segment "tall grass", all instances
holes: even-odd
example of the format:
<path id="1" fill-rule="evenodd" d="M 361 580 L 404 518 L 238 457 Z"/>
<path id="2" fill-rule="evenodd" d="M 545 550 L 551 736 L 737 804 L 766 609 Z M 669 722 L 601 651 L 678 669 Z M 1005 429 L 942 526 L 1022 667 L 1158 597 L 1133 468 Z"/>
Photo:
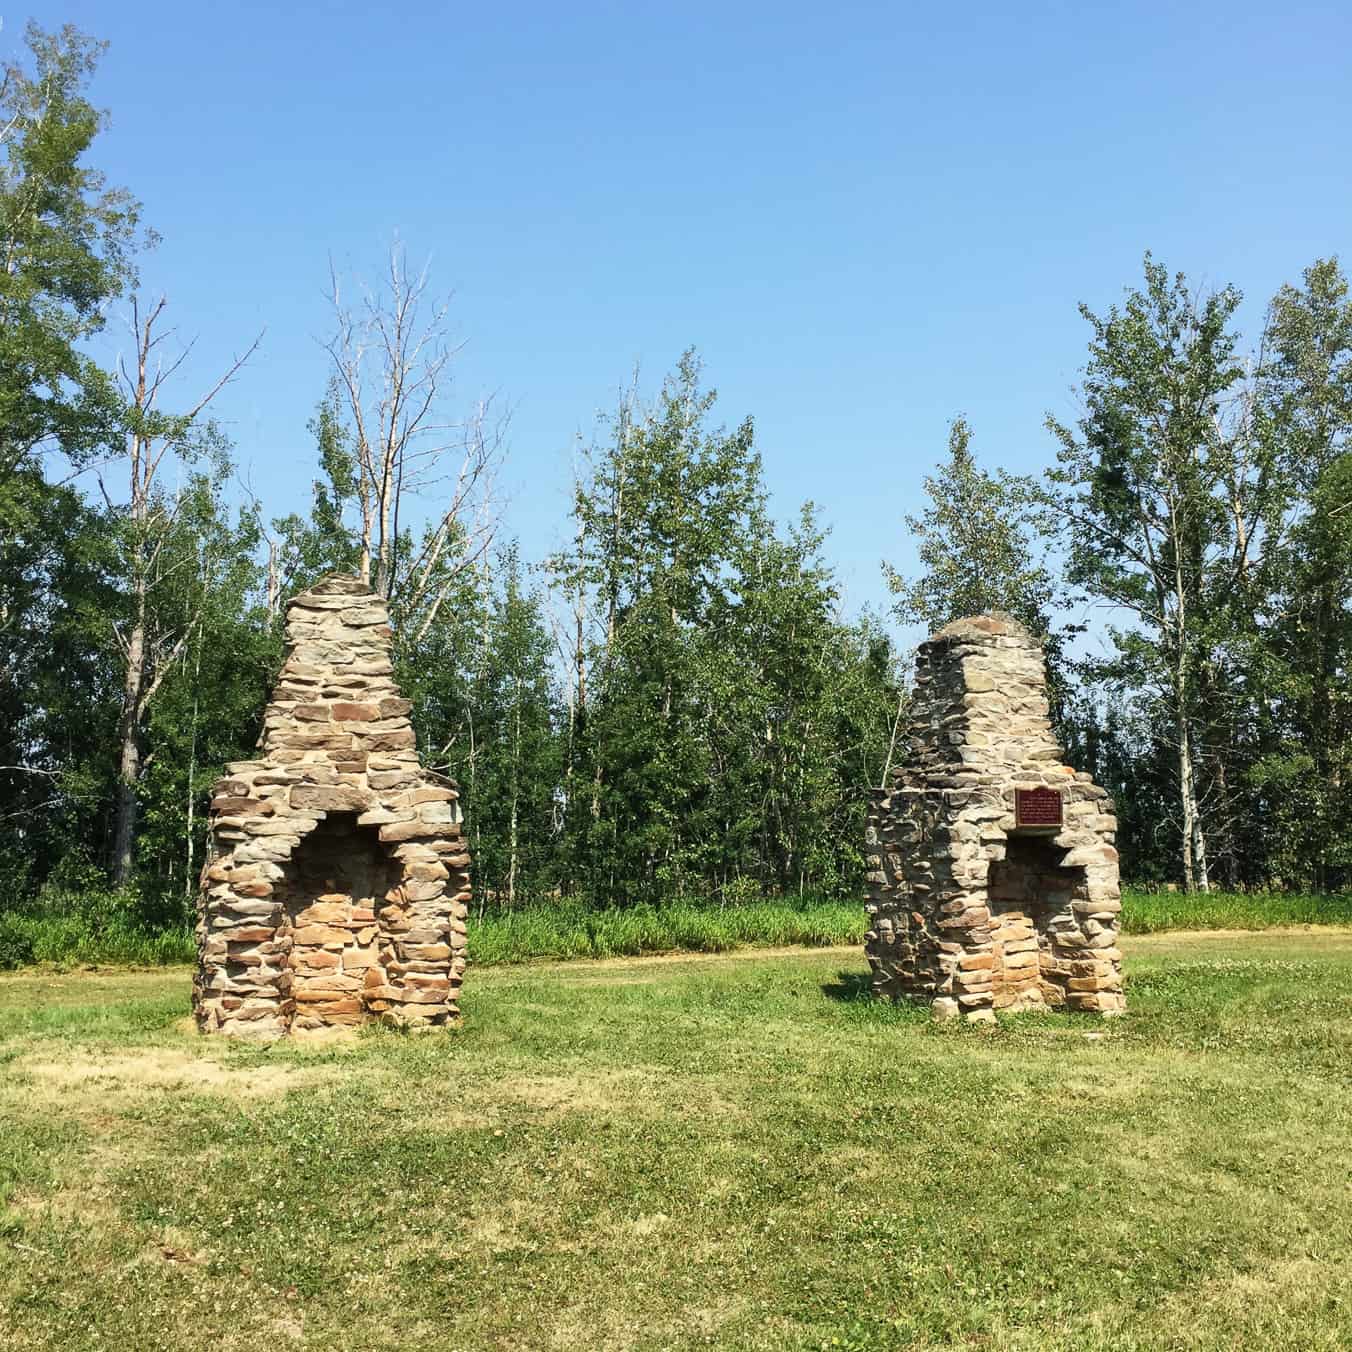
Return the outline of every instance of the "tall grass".
<path id="1" fill-rule="evenodd" d="M 119 916 L 103 921 L 92 920 L 86 915 L 11 915 L 0 917 L 0 969 L 36 963 L 49 963 L 64 966 L 89 964 L 96 965 L 153 966 L 191 962 L 195 957 L 194 935 L 185 927 L 150 928 Z"/>
<path id="2" fill-rule="evenodd" d="M 1158 892 L 1126 888 L 1123 897 L 1123 930 L 1129 934 L 1146 934 L 1169 930 L 1206 930 L 1225 929 L 1256 930 L 1289 925 L 1352 925 L 1352 893 L 1326 894 L 1271 892 L 1212 892 L 1206 893 Z"/>
<path id="3" fill-rule="evenodd" d="M 487 916 L 470 924 L 470 959 L 477 964 L 494 965 L 539 960 L 632 956 L 680 951 L 717 952 L 746 947 L 798 945 L 810 947 L 861 943 L 866 926 L 862 906 L 854 901 L 811 899 L 803 901 L 766 901 L 720 908 L 705 904 L 683 902 L 596 911 L 579 904 L 532 908 L 513 914 Z"/>
<path id="4" fill-rule="evenodd" d="M 536 906 L 512 913 L 492 914 L 470 921 L 470 959 L 480 966 L 680 952 L 722 952 L 746 947 L 861 945 L 868 925 L 861 901 L 811 898 L 801 900 L 765 900 L 721 908 L 711 903 L 683 901 L 595 911 L 579 901 Z M 38 963 L 148 966 L 191 962 L 194 958 L 193 936 L 187 927 L 148 927 L 120 913 L 101 919 L 88 908 L 79 913 L 0 916 L 0 968 Z M 1352 924 L 1352 894 L 1228 893 L 1188 894 L 1127 889 L 1123 899 L 1123 930 L 1129 934 L 1149 934 L 1167 930 L 1262 929 L 1286 925 Z"/>

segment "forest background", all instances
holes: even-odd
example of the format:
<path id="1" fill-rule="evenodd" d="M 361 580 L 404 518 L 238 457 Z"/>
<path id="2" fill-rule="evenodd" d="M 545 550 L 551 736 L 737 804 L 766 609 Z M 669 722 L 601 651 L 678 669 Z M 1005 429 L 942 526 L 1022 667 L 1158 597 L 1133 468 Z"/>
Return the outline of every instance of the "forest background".
<path id="1" fill-rule="evenodd" d="M 893 610 L 848 612 L 830 555 L 829 526 L 810 502 L 787 524 L 774 518 L 752 417 L 723 412 L 693 350 L 656 390 L 635 375 L 576 452 L 563 546 L 536 552 L 502 528 L 511 429 L 492 400 L 466 401 L 458 385 L 454 314 L 427 271 L 397 244 L 366 280 L 333 270 L 327 368 L 306 436 L 314 483 L 308 502 L 263 502 L 214 408 L 223 389 L 249 381 L 260 360 L 253 334 L 231 335 L 235 354 L 203 381 L 161 295 L 146 285 L 156 245 L 135 196 L 98 172 L 102 115 L 89 100 L 101 47 L 79 31 L 32 28 L 6 67 L 0 116 L 0 596 L 0 915 L 69 914 L 156 930 L 183 926 L 196 888 L 210 787 L 228 761 L 250 756 L 278 663 L 285 598 L 335 567 L 363 573 L 392 605 L 398 680 L 412 701 L 421 755 L 463 785 L 481 912 L 555 903 L 606 909 L 677 900 L 733 908 L 758 898 L 859 895 L 865 799 L 904 750 L 908 653 L 897 636 L 984 609 L 1009 610 L 1046 638 L 1059 732 L 1071 759 L 1114 793 L 1125 876 L 1184 887 L 1346 889 L 1352 868 L 1352 442 L 1352 298 L 1337 258 L 1299 260 L 1252 333 L 1241 333 L 1238 288 L 1195 285 L 1149 256 L 1116 305 L 1083 313 L 1087 340 L 1073 420 L 1049 417 L 1045 475 L 1015 475 L 979 462 L 968 422 L 956 414 L 916 512 L 879 530 L 880 556 L 910 534 L 915 562 L 883 567 Z M 121 359 L 105 360 L 107 328 L 127 321 Z M 879 464 L 878 485 L 909 469 Z"/>

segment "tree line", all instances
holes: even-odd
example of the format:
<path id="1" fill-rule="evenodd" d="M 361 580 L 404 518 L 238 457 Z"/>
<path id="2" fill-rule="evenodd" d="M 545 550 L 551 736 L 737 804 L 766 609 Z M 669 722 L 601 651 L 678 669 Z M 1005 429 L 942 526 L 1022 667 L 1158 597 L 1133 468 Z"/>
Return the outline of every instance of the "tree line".
<path id="1" fill-rule="evenodd" d="M 773 520 L 752 420 L 724 427 L 696 356 L 687 352 L 652 400 L 631 384 L 578 459 L 565 549 L 529 561 L 499 527 L 496 486 L 509 453 L 492 403 L 458 409 L 446 307 L 398 250 L 372 289 L 333 276 L 328 387 L 316 391 L 311 500 L 280 516 L 242 488 L 234 448 L 210 412 L 225 383 L 250 379 L 251 336 L 204 388 L 185 394 L 183 356 L 165 304 L 140 284 L 154 247 L 132 194 L 108 185 L 92 163 L 103 118 L 87 97 L 101 47 L 82 33 L 31 28 L 0 89 L 0 556 L 0 907 L 76 904 L 90 896 L 148 923 L 178 923 L 201 869 L 206 799 L 225 762 L 250 756 L 280 655 L 284 600 L 332 568 L 358 572 L 391 603 L 398 678 L 412 703 L 421 755 L 465 787 L 480 906 L 510 908 L 561 895 L 604 906 L 691 896 L 731 903 L 756 895 L 848 894 L 859 888 L 865 795 L 904 751 L 907 658 L 881 615 L 845 615 L 824 525 L 810 502 L 790 524 Z M 1345 886 L 1349 875 L 1352 560 L 1352 302 L 1337 260 L 1318 260 L 1274 298 L 1255 347 L 1236 332 L 1237 290 L 1197 291 L 1147 256 L 1143 280 L 1106 314 L 1082 311 L 1091 331 L 1077 421 L 1048 423 L 1055 458 L 1038 480 L 982 469 L 958 417 L 919 514 L 904 521 L 919 547 L 919 569 L 887 572 L 899 620 L 929 628 L 983 609 L 1013 612 L 1046 638 L 1059 729 L 1073 759 L 1115 793 L 1126 876 L 1186 884 Z M 127 314 L 129 359 L 108 370 L 90 354 L 110 317 Z"/>

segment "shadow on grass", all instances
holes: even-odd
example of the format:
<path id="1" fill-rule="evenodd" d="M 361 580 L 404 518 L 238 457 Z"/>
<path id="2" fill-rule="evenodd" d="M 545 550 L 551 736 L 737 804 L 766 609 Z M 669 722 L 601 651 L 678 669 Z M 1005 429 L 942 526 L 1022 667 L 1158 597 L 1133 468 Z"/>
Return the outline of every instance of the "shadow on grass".
<path id="1" fill-rule="evenodd" d="M 872 986 L 872 972 L 841 971 L 836 974 L 836 979 L 832 982 L 824 983 L 821 988 L 824 995 L 829 999 L 845 1003 L 871 1003 L 876 1000 Z"/>

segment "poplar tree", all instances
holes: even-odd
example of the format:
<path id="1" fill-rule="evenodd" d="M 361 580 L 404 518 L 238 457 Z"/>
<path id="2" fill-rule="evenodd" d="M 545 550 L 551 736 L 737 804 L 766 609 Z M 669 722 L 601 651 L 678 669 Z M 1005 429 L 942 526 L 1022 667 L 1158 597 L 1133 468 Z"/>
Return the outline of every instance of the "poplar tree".
<path id="1" fill-rule="evenodd" d="M 763 494 L 750 419 L 729 432 L 706 425 L 717 395 L 700 387 L 700 363 L 688 351 L 664 386 L 654 409 L 639 414 L 621 409 L 610 445 L 593 450 L 590 477 L 579 486 L 574 508 L 581 544 L 580 557 L 555 560 L 555 574 L 566 588 L 584 587 L 590 597 L 592 618 L 586 713 L 579 735 L 573 799 L 567 807 L 575 865 L 594 896 L 627 901 L 681 892 L 700 876 L 699 859 L 708 844 L 710 759 L 705 672 L 719 641 L 710 620 L 725 605 L 738 550 Z"/>
<path id="2" fill-rule="evenodd" d="M 1002 472 L 993 475 L 979 467 L 971 450 L 971 431 L 965 419 L 958 416 L 950 427 L 947 458 L 923 482 L 930 503 L 920 515 L 908 515 L 904 522 L 916 541 L 921 571 L 908 579 L 885 561 L 883 574 L 897 599 L 892 609 L 902 623 L 921 625 L 931 634 L 957 618 L 994 611 L 1008 612 L 1039 636 L 1047 636 L 1056 584 L 1047 565 L 1037 527 L 1038 496 L 1028 480 Z"/>
<path id="3" fill-rule="evenodd" d="M 511 910 L 547 892 L 556 882 L 557 796 L 561 770 L 559 706 L 551 665 L 552 641 L 544 620 L 541 595 L 528 586 L 515 542 L 499 553 L 483 631 L 483 648 L 467 693 L 474 723 L 476 762 L 473 769 L 475 807 L 470 819 L 476 845 L 476 876 L 482 881 L 481 909 L 490 898 L 501 909 Z M 464 773 L 451 761 L 448 767 L 462 778 Z"/>
<path id="4" fill-rule="evenodd" d="M 1269 522 L 1262 581 L 1265 649 L 1271 660 L 1265 669 L 1267 746 L 1251 777 L 1264 802 L 1262 833 L 1270 838 L 1276 867 L 1285 877 L 1308 878 L 1322 891 L 1352 870 L 1352 843 L 1345 828 L 1352 819 L 1352 305 L 1347 281 L 1335 259 L 1324 259 L 1305 269 L 1301 286 L 1284 285 L 1270 307 L 1260 388 L 1261 433 L 1271 444 L 1282 491 L 1282 514 Z"/>
<path id="5" fill-rule="evenodd" d="M 57 451 L 79 466 L 116 437 L 118 402 L 110 379 L 82 346 L 103 326 L 105 308 L 131 284 L 139 205 L 89 163 L 89 152 L 107 120 L 86 95 L 104 47 L 69 25 L 56 33 L 28 25 L 25 56 L 7 59 L 0 70 L 0 805 L 0 824 L 28 865 L 45 870 L 61 852 L 91 837 L 111 772 L 96 765 L 107 756 L 109 700 L 103 673 L 109 662 L 106 617 L 116 606 L 108 580 L 111 539 L 104 517 L 73 485 L 48 479 L 44 460 Z"/>
<path id="6" fill-rule="evenodd" d="M 712 730 L 725 759 L 720 814 L 731 850 L 722 875 L 741 873 L 757 880 L 764 891 L 801 895 L 810 890 L 836 894 L 854 888 L 861 870 L 866 790 L 883 778 L 901 690 L 891 643 L 867 617 L 852 624 L 842 619 L 840 588 L 824 553 L 827 535 L 811 502 L 783 533 L 766 518 L 759 521 L 741 565 L 734 607 L 716 629 L 723 637 L 722 683 L 711 708 Z"/>
<path id="7" fill-rule="evenodd" d="M 103 175 L 87 163 L 87 154 L 107 119 L 89 101 L 85 93 L 105 47 L 69 25 L 55 34 L 30 23 L 25 33 L 29 61 L 7 60 L 0 75 L 0 348 L 0 474 L 11 476 L 38 450 L 57 447 L 74 458 L 104 446 L 116 427 L 117 401 L 109 379 L 80 345 L 102 327 L 107 300 L 123 293 L 133 279 L 132 256 L 140 207 L 125 190 L 109 187 Z"/>
<path id="8" fill-rule="evenodd" d="M 1216 668 L 1227 609 L 1222 600 L 1235 594 L 1248 569 L 1267 503 L 1265 473 L 1252 457 L 1243 414 L 1243 368 L 1232 323 L 1241 295 L 1232 287 L 1207 295 L 1193 294 L 1182 274 L 1172 277 L 1146 254 L 1143 286 L 1102 316 L 1080 307 L 1093 332 L 1081 390 L 1085 414 L 1073 427 L 1048 417 L 1048 426 L 1060 444 L 1059 462 L 1051 477 L 1060 490 L 1055 506 L 1064 526 L 1069 579 L 1129 623 L 1109 625 L 1118 663 L 1103 673 L 1151 689 L 1170 736 L 1175 763 L 1182 875 L 1187 889 L 1209 887 L 1208 831 L 1202 777 L 1211 696 L 1226 688 L 1226 676 Z"/>
<path id="9" fill-rule="evenodd" d="M 651 410 L 627 394 L 576 495 L 577 546 L 552 561 L 552 570 L 586 638 L 575 661 L 574 761 L 565 802 L 570 865 L 575 882 L 597 902 L 624 902 L 678 895 L 723 897 L 851 888 L 858 879 L 866 788 L 881 771 L 898 694 L 889 644 L 876 630 L 840 620 L 837 582 L 821 556 L 824 537 L 810 505 L 786 534 L 770 521 L 751 421 L 730 430 L 711 427 L 715 396 L 701 387 L 698 361 L 687 352 Z"/>

